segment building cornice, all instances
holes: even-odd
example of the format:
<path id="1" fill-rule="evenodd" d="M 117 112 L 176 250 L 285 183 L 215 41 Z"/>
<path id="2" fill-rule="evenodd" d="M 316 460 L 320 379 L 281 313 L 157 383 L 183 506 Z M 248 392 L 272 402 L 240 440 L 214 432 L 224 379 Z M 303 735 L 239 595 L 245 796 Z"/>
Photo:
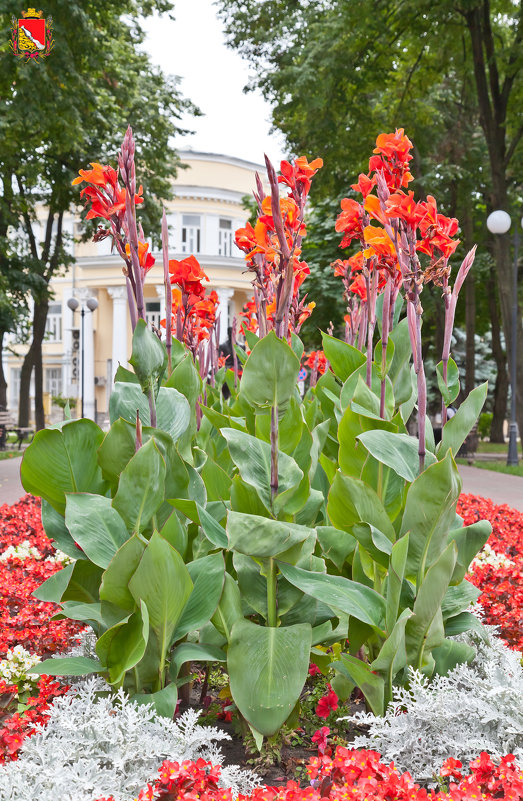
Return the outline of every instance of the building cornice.
<path id="1" fill-rule="evenodd" d="M 190 185 L 175 184 L 173 186 L 173 194 L 175 199 L 196 199 L 201 200 L 225 202 L 243 207 L 243 199 L 246 193 L 233 190 L 229 190 L 212 186 Z"/>
<path id="2" fill-rule="evenodd" d="M 196 161 L 208 161 L 226 164 L 231 166 L 235 166 L 254 171 L 262 171 L 265 169 L 263 165 L 258 163 L 228 155 L 199 151 L 195 151 L 188 149 L 182 149 L 177 151 L 182 162 L 191 160 Z"/>

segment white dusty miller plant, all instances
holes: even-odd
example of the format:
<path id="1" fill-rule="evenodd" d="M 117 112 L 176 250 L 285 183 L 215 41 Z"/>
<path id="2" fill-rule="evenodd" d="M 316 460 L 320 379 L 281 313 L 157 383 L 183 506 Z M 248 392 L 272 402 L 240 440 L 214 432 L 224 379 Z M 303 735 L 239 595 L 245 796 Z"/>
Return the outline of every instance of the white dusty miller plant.
<path id="1" fill-rule="evenodd" d="M 100 691 L 107 691 L 107 686 L 101 679 L 89 679 L 70 693 L 54 700 L 48 724 L 24 742 L 18 760 L 0 767 L 0 800 L 5 801 L 58 801 L 92 801 L 97 798 L 112 795 L 116 801 L 131 801 L 149 781 L 153 781 L 163 760 L 179 761 L 201 757 L 221 765 L 222 755 L 214 740 L 229 739 L 227 735 L 214 728 L 197 725 L 198 714 L 190 709 L 174 721 L 155 716 L 150 707 L 132 704 L 122 690 L 113 698 L 99 695 Z M 261 782 L 253 773 L 233 766 L 222 769 L 222 785 L 232 787 L 235 793 L 248 793 Z"/>
<path id="2" fill-rule="evenodd" d="M 367 735 L 355 737 L 353 747 L 372 749 L 381 753 L 386 762 L 393 760 L 400 771 L 408 770 L 416 781 L 429 783 L 435 779 L 444 761 L 450 756 L 459 759 L 466 765 L 484 750 L 497 759 L 509 753 L 514 754 L 519 765 L 523 767 L 523 672 L 520 653 L 512 651 L 496 636 L 492 627 L 485 627 L 484 633 L 470 632 L 457 638 L 476 648 L 476 656 L 470 665 L 460 664 L 445 677 L 436 677 L 430 682 L 419 672 L 411 670 L 410 689 L 397 689 L 384 717 L 376 717 L 369 713 L 358 713 L 344 720 L 368 726 Z"/>

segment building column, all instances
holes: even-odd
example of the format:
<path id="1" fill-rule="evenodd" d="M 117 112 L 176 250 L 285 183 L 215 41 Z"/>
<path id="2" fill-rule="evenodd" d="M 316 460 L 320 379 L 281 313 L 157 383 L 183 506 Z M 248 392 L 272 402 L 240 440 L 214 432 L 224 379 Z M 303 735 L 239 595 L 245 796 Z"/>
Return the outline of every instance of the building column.
<path id="1" fill-rule="evenodd" d="M 89 289 L 81 289 L 76 291 L 76 295 L 80 301 L 81 307 L 84 311 L 83 322 L 83 343 L 80 339 L 81 354 L 83 353 L 84 366 L 83 370 L 84 374 L 84 386 L 80 386 L 80 400 L 83 392 L 84 408 L 84 417 L 95 420 L 95 387 L 94 380 L 95 376 L 94 363 L 94 339 L 93 312 L 89 311 L 86 306 L 86 302 L 88 298 L 93 297 L 96 291 Z M 82 319 L 80 316 L 80 326 L 82 330 Z M 81 381 L 81 371 L 80 373 L 80 383 Z"/>
<path id="2" fill-rule="evenodd" d="M 160 319 L 164 319 L 166 316 L 165 293 L 165 284 L 158 284 L 160 285 L 155 285 L 155 287 L 160 304 Z"/>
<path id="3" fill-rule="evenodd" d="M 228 305 L 234 293 L 234 289 L 224 288 L 217 288 L 216 290 L 219 301 L 218 314 L 219 312 L 219 325 L 218 329 L 219 341 L 219 345 L 227 341 L 228 337 L 229 318 Z"/>
<path id="4" fill-rule="evenodd" d="M 125 286 L 119 286 L 106 288 L 113 301 L 113 319 L 112 342 L 112 366 L 111 391 L 114 384 L 114 377 L 119 364 L 127 368 L 129 355 L 127 341 L 127 305 L 128 301 L 127 294 L 127 290 Z"/>

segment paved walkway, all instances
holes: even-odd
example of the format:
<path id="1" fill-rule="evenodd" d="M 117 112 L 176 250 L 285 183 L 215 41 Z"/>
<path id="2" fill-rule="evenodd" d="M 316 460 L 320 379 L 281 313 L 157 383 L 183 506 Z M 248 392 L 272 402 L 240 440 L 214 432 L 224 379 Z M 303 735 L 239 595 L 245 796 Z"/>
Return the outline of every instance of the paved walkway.
<path id="1" fill-rule="evenodd" d="M 511 475 L 464 465 L 460 465 L 459 469 L 463 482 L 463 492 L 482 496 L 490 499 L 496 504 L 504 504 L 523 512 L 523 477 Z"/>
<path id="2" fill-rule="evenodd" d="M 523 477 L 514 476 L 510 475 L 463 465 L 460 465 L 459 469 L 463 480 L 463 492 L 479 495 L 490 499 L 497 504 L 506 504 L 523 512 Z M 21 457 L 0 461 L 0 505 L 5 503 L 13 504 L 22 497 L 25 493 L 20 481 L 20 471 Z"/>
<path id="3" fill-rule="evenodd" d="M 0 460 L 0 505 L 6 503 L 11 505 L 17 502 L 25 493 L 20 480 L 20 473 L 21 457 L 17 456 L 10 459 Z"/>

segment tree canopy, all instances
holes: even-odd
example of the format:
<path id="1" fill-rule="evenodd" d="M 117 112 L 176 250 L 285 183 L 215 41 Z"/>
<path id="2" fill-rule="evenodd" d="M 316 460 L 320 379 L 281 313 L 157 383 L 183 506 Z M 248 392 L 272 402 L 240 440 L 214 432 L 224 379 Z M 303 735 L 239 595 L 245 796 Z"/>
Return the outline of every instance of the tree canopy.
<path id="1" fill-rule="evenodd" d="M 25 259 L 25 273 L 40 279 L 34 286 L 33 340 L 22 369 L 20 423 L 27 426 L 29 381 L 35 366 L 37 426 L 43 424 L 41 376 L 41 344 L 45 329 L 50 279 L 69 263 L 63 229 L 63 214 L 78 203 L 78 190 L 70 185 L 78 170 L 94 160 L 113 163 L 128 123 L 134 127 L 137 148 L 136 163 L 148 202 L 140 206 L 142 223 L 148 234 L 159 233 L 159 201 L 170 196 L 172 178 L 180 164 L 172 145 L 173 135 L 183 133 L 179 122 L 183 112 L 197 109 L 180 95 L 177 78 L 163 74 L 141 48 L 145 36 L 140 22 L 148 13 L 171 11 L 173 4 L 164 0 L 100 1 L 71 2 L 49 0 L 44 13 L 53 19 L 54 49 L 45 59 L 29 63 L 15 57 L 7 47 L 0 52 L 0 176 L 3 190 L 0 202 L 0 273 L 9 277 L 15 259 Z M 3 6 L 3 37 L 7 43 L 12 18 L 20 14 L 19 4 L 10 1 Z M 33 227 L 38 216 L 43 228 Z"/>

